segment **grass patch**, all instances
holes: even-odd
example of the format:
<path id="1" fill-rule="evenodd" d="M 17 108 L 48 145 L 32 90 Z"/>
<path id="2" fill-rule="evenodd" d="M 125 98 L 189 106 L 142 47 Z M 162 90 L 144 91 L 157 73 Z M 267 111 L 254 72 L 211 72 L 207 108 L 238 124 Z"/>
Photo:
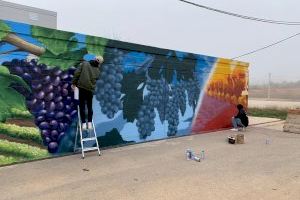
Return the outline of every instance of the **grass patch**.
<path id="1" fill-rule="evenodd" d="M 14 163 L 18 162 L 21 160 L 15 157 L 9 156 L 0 155 L 0 166 L 3 165 Z"/>
<path id="2" fill-rule="evenodd" d="M 22 127 L 12 124 L 10 124 L 0 123 L 0 134 L 4 134 L 9 136 L 11 137 L 18 138 L 26 140 L 33 141 L 40 144 L 42 143 L 42 139 L 40 134 L 39 129 L 31 127 Z"/>
<path id="3" fill-rule="evenodd" d="M 261 117 L 276 118 L 284 120 L 286 119 L 288 111 L 283 109 L 269 108 L 248 108 L 248 115 L 250 116 Z"/>
<path id="4" fill-rule="evenodd" d="M 28 119 L 32 119 L 33 117 L 31 113 L 29 111 L 25 110 L 20 110 L 15 108 L 11 108 L 10 112 L 11 116 L 11 118 L 19 118 Z"/>
<path id="5" fill-rule="evenodd" d="M 0 122 L 5 122 L 7 118 L 18 118 L 29 119 L 33 119 L 33 118 L 32 114 L 29 111 L 25 110 L 21 110 L 16 108 L 12 108 L 9 110 L 1 110 L 0 118 Z"/>
<path id="6" fill-rule="evenodd" d="M 17 158 L 23 160 L 27 160 L 38 159 L 43 158 L 51 156 L 50 155 L 47 150 L 42 149 L 25 144 L 18 143 L 12 142 L 5 140 L 0 140 L 0 154 L 4 155 L 7 157 L 12 157 Z M 14 159 L 12 158 L 5 158 L 9 160 L 7 161 Z"/>

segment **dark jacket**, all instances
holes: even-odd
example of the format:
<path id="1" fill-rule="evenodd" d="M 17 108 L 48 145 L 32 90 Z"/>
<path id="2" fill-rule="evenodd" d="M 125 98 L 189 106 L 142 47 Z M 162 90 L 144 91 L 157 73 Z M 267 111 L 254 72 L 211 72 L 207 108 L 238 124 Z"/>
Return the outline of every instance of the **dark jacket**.
<path id="1" fill-rule="evenodd" d="M 84 89 L 89 91 L 94 92 L 95 88 L 96 82 L 100 74 L 100 65 L 96 61 L 92 61 L 88 62 L 87 61 L 83 61 L 76 70 L 73 77 L 72 84 L 76 85 L 76 87 Z"/>
<path id="2" fill-rule="evenodd" d="M 249 123 L 248 117 L 247 114 L 244 109 L 240 109 L 238 113 L 235 117 L 235 118 L 239 118 L 241 121 L 243 125 L 247 127 Z"/>

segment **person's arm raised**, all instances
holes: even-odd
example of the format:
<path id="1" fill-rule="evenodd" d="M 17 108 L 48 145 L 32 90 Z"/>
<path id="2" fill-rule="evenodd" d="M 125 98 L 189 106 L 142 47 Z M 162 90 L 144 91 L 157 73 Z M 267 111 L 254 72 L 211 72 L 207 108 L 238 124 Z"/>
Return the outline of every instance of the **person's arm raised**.
<path id="1" fill-rule="evenodd" d="M 73 89 L 77 86 L 78 82 L 82 69 L 83 65 L 82 67 L 83 63 L 80 63 L 80 64 L 74 73 L 74 76 L 72 82 L 72 87 Z"/>

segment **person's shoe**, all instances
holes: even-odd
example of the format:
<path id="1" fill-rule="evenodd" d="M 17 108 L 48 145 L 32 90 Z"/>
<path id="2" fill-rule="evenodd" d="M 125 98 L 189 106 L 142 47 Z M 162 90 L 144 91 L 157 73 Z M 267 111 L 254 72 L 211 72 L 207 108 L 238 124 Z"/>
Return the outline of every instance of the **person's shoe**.
<path id="1" fill-rule="evenodd" d="M 236 128 L 233 128 L 229 130 L 233 131 L 238 131 L 238 129 Z"/>
<path id="2" fill-rule="evenodd" d="M 92 127 L 92 122 L 88 122 L 88 129 L 90 130 L 94 129 Z"/>
<path id="3" fill-rule="evenodd" d="M 86 130 L 87 128 L 87 127 L 86 123 L 82 123 L 82 130 Z"/>
<path id="4" fill-rule="evenodd" d="M 244 133 L 246 131 L 246 127 L 243 127 L 242 130 Z"/>

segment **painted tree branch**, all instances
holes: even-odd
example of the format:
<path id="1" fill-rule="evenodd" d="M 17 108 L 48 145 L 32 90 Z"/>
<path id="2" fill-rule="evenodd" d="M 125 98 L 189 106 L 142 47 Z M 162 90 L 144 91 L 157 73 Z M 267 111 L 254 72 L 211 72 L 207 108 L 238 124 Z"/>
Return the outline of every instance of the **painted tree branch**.
<path id="1" fill-rule="evenodd" d="M 26 51 L 30 53 L 39 56 L 46 52 L 45 48 L 41 47 L 38 46 L 30 43 L 24 40 L 16 35 L 12 33 L 8 33 L 8 34 L 4 39 L 3 37 L 3 41 L 7 42 L 17 47 L 22 50 Z"/>

